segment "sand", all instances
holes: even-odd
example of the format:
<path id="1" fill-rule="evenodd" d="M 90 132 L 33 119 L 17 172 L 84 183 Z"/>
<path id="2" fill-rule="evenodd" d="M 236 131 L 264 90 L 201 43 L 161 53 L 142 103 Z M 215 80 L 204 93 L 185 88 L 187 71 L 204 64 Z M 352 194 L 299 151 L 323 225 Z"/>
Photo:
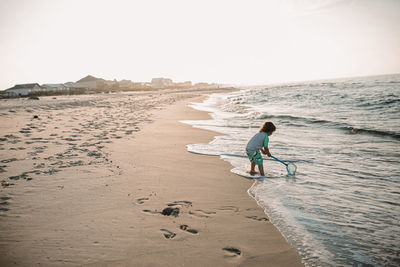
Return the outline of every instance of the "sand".
<path id="1" fill-rule="evenodd" d="M 303 266 L 297 253 L 270 222 L 264 212 L 246 192 L 253 182 L 230 173 L 231 166 L 217 157 L 192 154 L 186 151 L 186 144 L 210 142 L 217 133 L 193 128 L 178 121 L 209 118 L 207 114 L 187 107 L 189 102 L 203 100 L 203 91 L 167 91 L 157 92 L 86 96 L 47 97 L 39 100 L 11 100 L 0 103 L 0 172 L 2 184 L 0 192 L 0 266 L 246 266 Z"/>

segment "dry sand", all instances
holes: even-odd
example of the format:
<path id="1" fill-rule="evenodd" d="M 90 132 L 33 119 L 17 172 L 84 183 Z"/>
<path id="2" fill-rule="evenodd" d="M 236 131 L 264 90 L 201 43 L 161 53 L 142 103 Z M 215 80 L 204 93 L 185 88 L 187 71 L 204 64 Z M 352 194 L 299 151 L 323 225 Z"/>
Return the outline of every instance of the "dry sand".
<path id="1" fill-rule="evenodd" d="M 0 108 L 0 172 L 2 184 L 0 191 L 0 266 L 239 266 L 302 266 L 299 256 L 269 221 L 264 213 L 246 192 L 253 182 L 230 173 L 230 164 L 216 157 L 192 154 L 186 151 L 186 144 L 209 142 L 217 133 L 192 128 L 178 120 L 206 119 L 208 114 L 186 107 L 189 102 L 202 100 L 201 92 L 172 92 L 147 93 L 47 98 L 32 102 L 25 99 L 2 102 Z"/>

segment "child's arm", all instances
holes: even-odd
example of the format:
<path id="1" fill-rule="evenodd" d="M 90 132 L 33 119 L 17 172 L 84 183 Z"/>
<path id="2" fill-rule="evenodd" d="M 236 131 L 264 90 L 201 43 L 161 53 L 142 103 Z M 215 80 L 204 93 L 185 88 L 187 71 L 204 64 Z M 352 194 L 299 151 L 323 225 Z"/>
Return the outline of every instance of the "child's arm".
<path id="1" fill-rule="evenodd" d="M 268 155 L 268 157 L 271 157 L 271 155 L 269 151 L 268 147 L 264 147 L 260 149 L 262 153 Z"/>

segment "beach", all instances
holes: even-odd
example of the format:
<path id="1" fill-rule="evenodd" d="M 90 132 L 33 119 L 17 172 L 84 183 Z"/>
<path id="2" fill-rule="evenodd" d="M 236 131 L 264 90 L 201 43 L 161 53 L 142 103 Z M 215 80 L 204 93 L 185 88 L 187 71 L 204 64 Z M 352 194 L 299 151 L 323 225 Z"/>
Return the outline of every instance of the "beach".
<path id="1" fill-rule="evenodd" d="M 247 192 L 254 181 L 242 178 L 230 172 L 232 166 L 216 157 L 189 153 L 185 146 L 189 144 L 210 142 L 217 133 L 195 128 L 179 121 L 210 118 L 208 114 L 188 107 L 189 103 L 202 101 L 205 94 L 213 91 L 178 91 L 171 90 L 140 93 L 85 96 L 42 97 L 39 101 L 20 99 L 3 102 L 1 108 L 1 190 L 0 233 L 1 266 L 303 266 L 296 251 L 272 224 L 267 216 Z"/>

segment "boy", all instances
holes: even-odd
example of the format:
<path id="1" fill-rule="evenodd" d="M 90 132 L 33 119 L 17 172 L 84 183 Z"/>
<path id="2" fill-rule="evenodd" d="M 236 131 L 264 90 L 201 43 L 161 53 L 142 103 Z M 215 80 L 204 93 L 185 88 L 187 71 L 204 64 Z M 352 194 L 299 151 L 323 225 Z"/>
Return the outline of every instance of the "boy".
<path id="1" fill-rule="evenodd" d="M 260 129 L 258 133 L 251 138 L 247 145 L 246 149 L 246 153 L 251 163 L 251 169 L 250 174 L 252 175 L 256 174 L 255 169 L 255 165 L 257 165 L 261 176 L 265 176 L 263 166 L 263 159 L 260 150 L 264 154 L 268 155 L 268 157 L 271 157 L 268 147 L 269 138 L 276 129 L 275 125 L 271 121 L 266 121 Z"/>

